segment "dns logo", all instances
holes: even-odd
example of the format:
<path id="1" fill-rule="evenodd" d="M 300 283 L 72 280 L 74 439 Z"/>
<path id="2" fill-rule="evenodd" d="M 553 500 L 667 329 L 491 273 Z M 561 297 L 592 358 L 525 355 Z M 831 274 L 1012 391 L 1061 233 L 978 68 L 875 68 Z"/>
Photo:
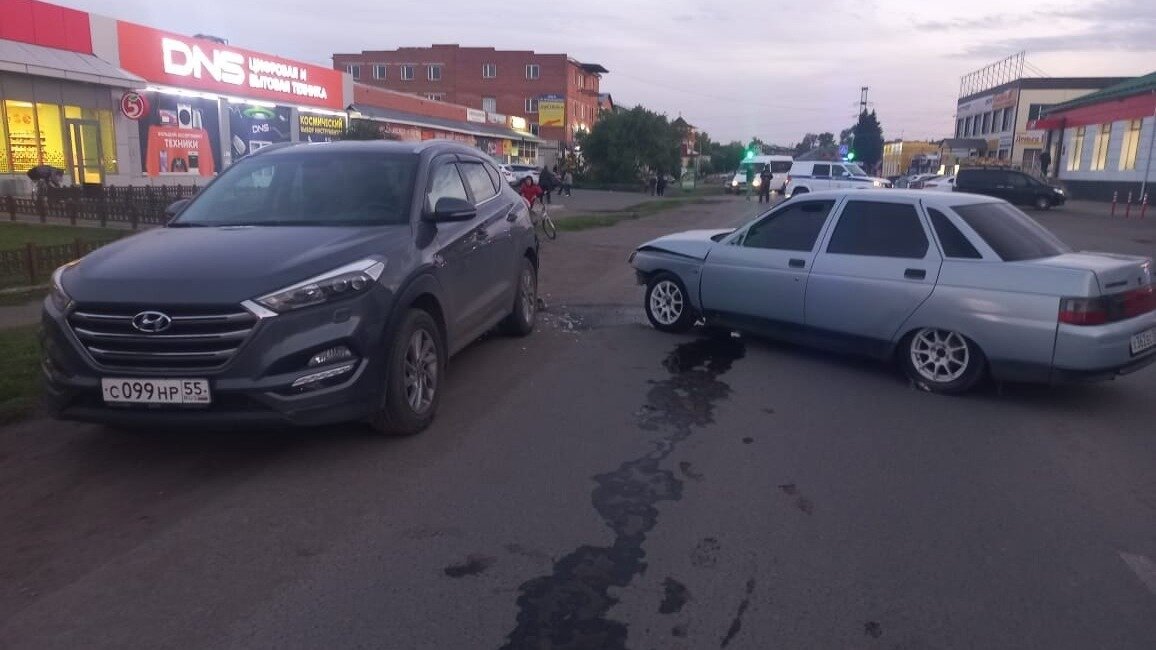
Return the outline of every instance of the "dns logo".
<path id="1" fill-rule="evenodd" d="M 253 124 L 251 128 L 253 134 L 262 134 L 270 132 L 270 128 L 269 123 Z"/>
<path id="2" fill-rule="evenodd" d="M 204 74 L 219 82 L 242 86 L 245 82 L 244 55 L 233 51 L 213 49 L 210 57 L 199 45 L 190 45 L 178 40 L 162 37 L 163 63 L 165 73 L 185 77 L 203 78 Z"/>

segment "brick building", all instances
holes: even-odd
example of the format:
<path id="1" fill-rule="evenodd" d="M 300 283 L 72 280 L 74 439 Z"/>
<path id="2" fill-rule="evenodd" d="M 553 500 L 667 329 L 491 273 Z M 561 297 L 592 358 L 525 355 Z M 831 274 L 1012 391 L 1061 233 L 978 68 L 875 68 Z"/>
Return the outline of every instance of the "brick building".
<path id="1" fill-rule="evenodd" d="M 493 114 L 525 117 L 531 131 L 545 140 L 559 142 L 563 147 L 571 145 L 577 132 L 589 128 L 596 120 L 599 112 L 601 75 L 608 72 L 602 65 L 579 62 L 565 54 L 542 54 L 530 51 L 504 51 L 491 48 L 434 45 L 430 47 L 409 47 L 392 50 L 367 50 L 360 53 L 337 53 L 333 55 L 334 67 L 350 74 L 357 82 L 466 106 Z"/>

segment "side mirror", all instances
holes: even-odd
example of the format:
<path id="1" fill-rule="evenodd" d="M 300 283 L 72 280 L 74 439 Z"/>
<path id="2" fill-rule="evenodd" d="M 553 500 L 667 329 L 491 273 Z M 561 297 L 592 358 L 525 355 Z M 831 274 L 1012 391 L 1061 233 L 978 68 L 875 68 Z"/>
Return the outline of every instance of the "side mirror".
<path id="1" fill-rule="evenodd" d="M 164 217 L 168 220 L 173 219 L 190 201 L 190 199 L 180 199 L 166 206 L 164 213 Z"/>
<path id="2" fill-rule="evenodd" d="M 428 220 L 436 223 L 443 222 L 454 222 L 469 221 L 476 217 L 477 213 L 476 207 L 468 201 L 454 197 L 444 197 L 439 199 L 432 213 L 427 215 Z"/>

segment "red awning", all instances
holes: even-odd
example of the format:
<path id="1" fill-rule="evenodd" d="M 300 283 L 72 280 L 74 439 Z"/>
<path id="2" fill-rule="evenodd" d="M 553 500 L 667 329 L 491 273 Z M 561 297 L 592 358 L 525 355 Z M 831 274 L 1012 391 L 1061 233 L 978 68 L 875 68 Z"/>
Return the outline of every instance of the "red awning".
<path id="1" fill-rule="evenodd" d="M 1026 127 L 1030 130 L 1050 130 L 1062 128 L 1065 122 L 1065 118 L 1058 116 L 1053 117 L 1047 117 L 1036 120 L 1029 121 Z"/>

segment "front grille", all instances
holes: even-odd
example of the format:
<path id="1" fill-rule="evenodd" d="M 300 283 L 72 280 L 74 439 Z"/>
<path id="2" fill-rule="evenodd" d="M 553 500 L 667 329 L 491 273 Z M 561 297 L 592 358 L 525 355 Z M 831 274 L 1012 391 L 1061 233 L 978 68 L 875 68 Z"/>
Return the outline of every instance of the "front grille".
<path id="1" fill-rule="evenodd" d="M 96 363 L 104 367 L 120 369 L 202 371 L 218 369 L 226 364 L 250 335 L 258 320 L 255 315 L 236 306 L 217 309 L 209 308 L 200 309 L 153 307 L 138 308 L 120 307 L 110 308 L 81 306 L 67 318 L 72 331 Z M 139 331 L 133 325 L 134 316 L 145 310 L 164 313 L 171 318 L 171 325 L 161 333 L 147 333 Z"/>

